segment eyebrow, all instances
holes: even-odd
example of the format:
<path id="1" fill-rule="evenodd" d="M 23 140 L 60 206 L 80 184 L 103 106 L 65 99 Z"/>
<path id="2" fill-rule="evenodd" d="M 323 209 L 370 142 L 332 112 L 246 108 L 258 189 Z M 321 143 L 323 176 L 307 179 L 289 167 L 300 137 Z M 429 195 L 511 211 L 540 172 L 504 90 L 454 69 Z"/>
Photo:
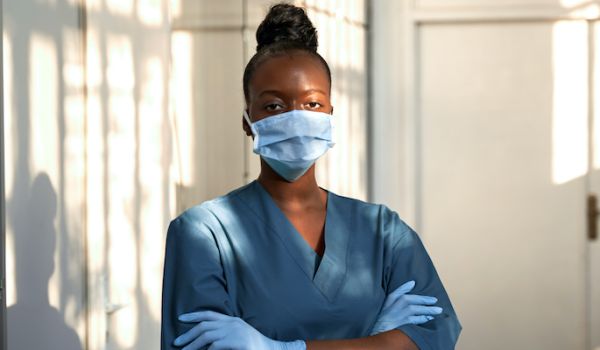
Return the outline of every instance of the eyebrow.
<path id="1" fill-rule="evenodd" d="M 270 89 L 272 90 L 265 90 L 260 92 L 258 96 L 260 97 L 266 94 L 272 94 L 277 95 L 282 93 L 280 92 L 282 91 Z M 310 89 L 303 91 L 303 94 L 307 94 L 316 92 L 319 93 L 326 95 L 326 94 L 323 90 L 319 89 Z"/>

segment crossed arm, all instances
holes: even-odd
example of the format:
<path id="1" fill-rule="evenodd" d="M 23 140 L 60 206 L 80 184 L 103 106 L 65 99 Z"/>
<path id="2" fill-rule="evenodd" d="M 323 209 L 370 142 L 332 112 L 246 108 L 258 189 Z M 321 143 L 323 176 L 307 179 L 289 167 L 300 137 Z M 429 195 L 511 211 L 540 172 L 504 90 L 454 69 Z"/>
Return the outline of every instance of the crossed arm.
<path id="1" fill-rule="evenodd" d="M 192 328 L 175 339 L 172 345 L 188 350 L 212 349 L 219 350 L 231 349 L 240 350 L 256 349 L 265 350 L 311 350 L 330 349 L 359 350 L 382 349 L 408 350 L 419 349 L 413 341 L 401 331 L 393 329 L 362 338 L 333 340 L 312 340 L 278 341 L 266 337 L 240 318 L 227 315 L 212 311 L 200 311 L 186 314 L 179 317 L 180 322 L 195 324 Z M 395 322 L 386 326 L 391 327 Z"/>
<path id="2" fill-rule="evenodd" d="M 192 328 L 176 338 L 172 344 L 176 346 L 184 346 L 183 350 L 194 350 L 203 349 L 208 345 L 210 350 L 230 349 L 243 350 L 250 349 L 273 350 L 365 349 L 398 349 L 402 350 L 417 349 L 416 344 L 404 333 L 396 329 L 402 326 L 426 323 L 434 319 L 434 315 L 440 315 L 443 309 L 434 305 L 438 298 L 408 294 L 415 286 L 415 281 L 409 281 L 387 295 L 375 323 L 371 329 L 369 337 L 335 340 L 308 340 L 278 341 L 267 337 L 240 318 L 209 310 L 188 313 L 178 316 L 178 322 L 193 324 Z"/>
<path id="3" fill-rule="evenodd" d="M 219 254 L 210 235 L 201 234 L 198 225 L 191 225 L 187 218 L 174 220 L 169 228 L 165 261 L 165 273 L 163 282 L 162 349 L 170 349 L 193 342 L 200 334 L 191 335 L 191 340 L 173 344 L 173 339 L 177 332 L 183 330 L 180 326 L 176 326 L 177 310 L 186 311 L 185 300 L 202 300 L 203 305 L 226 314 L 220 315 L 234 319 L 238 323 L 246 323 L 241 319 L 226 315 L 229 305 L 222 298 L 225 283 L 219 260 Z M 401 258 L 393 262 L 395 266 L 403 267 L 391 273 L 389 291 L 396 287 L 405 276 L 413 275 L 426 277 L 425 289 L 421 288 L 420 292 L 438 296 L 445 312 L 424 327 L 412 327 L 416 324 L 428 322 L 406 322 L 381 328 L 378 334 L 362 338 L 331 340 L 305 340 L 302 347 L 264 347 L 264 349 L 304 349 L 309 350 L 332 349 L 393 349 L 406 350 L 421 349 L 425 350 L 442 349 L 453 349 L 461 327 L 445 292 L 429 258 L 416 234 L 410 231 L 402 242 L 396 245 Z M 257 349 L 247 343 L 239 343 L 245 337 L 233 336 L 230 327 L 220 327 L 222 343 L 238 342 L 238 346 L 225 345 L 221 347 L 213 341 L 207 341 L 200 347 L 189 347 L 189 349 L 201 349 L 210 344 L 210 349 Z M 212 262 L 202 266 L 199 272 L 197 263 L 193 263 L 197 257 L 202 255 L 204 262 Z M 188 281 L 182 276 L 202 276 L 201 280 Z M 248 333 L 254 332 L 266 338 L 252 327 L 246 324 Z M 211 323 L 198 320 L 188 320 L 189 323 Z M 202 288 L 202 298 L 197 295 L 200 284 Z M 417 310 L 411 315 L 427 315 Z M 196 305 L 196 309 L 202 309 L 201 305 Z M 254 333 L 254 339 L 261 338 Z M 216 332 L 209 332 L 213 337 Z"/>

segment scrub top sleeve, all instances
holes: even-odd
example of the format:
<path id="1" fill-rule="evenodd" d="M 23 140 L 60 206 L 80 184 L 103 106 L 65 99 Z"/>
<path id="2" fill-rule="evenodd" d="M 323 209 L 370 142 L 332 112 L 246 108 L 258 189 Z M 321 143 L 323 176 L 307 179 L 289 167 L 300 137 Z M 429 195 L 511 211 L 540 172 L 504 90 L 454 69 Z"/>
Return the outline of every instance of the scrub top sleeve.
<path id="1" fill-rule="evenodd" d="M 161 349 L 176 349 L 172 344 L 174 339 L 195 325 L 178 322 L 178 316 L 185 313 L 203 310 L 210 310 L 229 315 L 233 315 L 230 298 L 226 289 L 226 282 L 217 245 L 211 231 L 206 223 L 210 218 L 207 214 L 197 210 L 190 210 L 170 223 L 167 234 L 163 281 L 162 302 Z"/>
<path id="2" fill-rule="evenodd" d="M 399 217 L 394 211 L 387 217 L 391 220 L 385 228 L 394 231 L 387 233 L 394 236 L 392 240 L 394 244 L 392 251 L 391 266 L 388 267 L 390 272 L 388 279 L 386 294 L 390 293 L 398 287 L 408 281 L 415 280 L 416 284 L 410 294 L 433 296 L 438 299 L 437 306 L 443 307 L 443 313 L 426 323 L 419 325 L 404 325 L 396 328 L 410 337 L 420 350 L 439 350 L 454 349 L 462 328 L 450 300 L 430 258 L 418 235 L 405 223 Z"/>

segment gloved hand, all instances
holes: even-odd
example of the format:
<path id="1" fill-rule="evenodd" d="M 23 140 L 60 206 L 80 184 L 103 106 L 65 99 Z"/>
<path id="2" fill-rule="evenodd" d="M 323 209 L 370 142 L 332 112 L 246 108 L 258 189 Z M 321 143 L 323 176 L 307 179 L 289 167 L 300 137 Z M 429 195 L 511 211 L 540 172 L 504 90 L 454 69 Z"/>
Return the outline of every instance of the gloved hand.
<path id="1" fill-rule="evenodd" d="M 394 329 L 405 324 L 421 324 L 432 320 L 434 315 L 439 315 L 444 310 L 440 307 L 433 306 L 438 300 L 434 297 L 408 294 L 415 286 L 415 281 L 409 281 L 399 287 L 387 296 L 380 312 L 370 334 L 373 335 Z"/>
<path id="2" fill-rule="evenodd" d="M 243 319 L 226 315 L 212 311 L 199 311 L 180 315 L 178 319 L 182 322 L 198 324 L 188 331 L 175 339 L 174 345 L 179 347 L 186 345 L 183 350 L 201 349 L 206 346 L 210 345 L 211 350 L 229 349 L 238 350 L 306 350 L 306 345 L 304 341 L 300 340 L 289 342 L 276 341 L 265 336 L 244 321 Z"/>

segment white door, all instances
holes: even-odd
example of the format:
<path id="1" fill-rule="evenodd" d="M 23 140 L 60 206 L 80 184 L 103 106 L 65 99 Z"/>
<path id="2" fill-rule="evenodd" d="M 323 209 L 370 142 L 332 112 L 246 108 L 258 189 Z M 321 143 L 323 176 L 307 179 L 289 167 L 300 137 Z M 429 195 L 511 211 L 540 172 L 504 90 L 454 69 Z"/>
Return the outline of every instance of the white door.
<path id="1" fill-rule="evenodd" d="M 436 0 L 394 1 L 372 1 L 373 44 L 373 200 L 391 204 L 420 233 L 447 288 L 464 328 L 457 349 L 585 350 L 600 347 L 600 243 L 587 240 L 586 199 L 589 192 L 600 195 L 600 152 L 589 152 L 599 144 L 591 135 L 600 134 L 598 77 L 600 73 L 596 5 L 586 1 L 537 0 L 533 1 Z"/>
<path id="2" fill-rule="evenodd" d="M 594 21 L 590 28 L 591 47 L 593 50 L 592 61 L 590 76 L 592 79 L 591 89 L 593 98 L 590 113 L 590 153 L 589 180 L 588 184 L 589 188 L 588 193 L 598 198 L 600 197 L 600 106 L 597 105 L 600 100 L 600 54 L 596 53 L 600 51 L 600 21 Z M 589 290 L 588 297 L 589 307 L 590 336 L 592 349 L 600 350 L 600 240 L 598 237 L 598 228 L 600 224 L 597 213 L 588 219 L 591 224 L 596 226 L 596 231 L 595 238 L 590 237 L 588 249 L 589 262 L 588 271 Z M 587 210 L 596 210 L 599 208 L 590 206 Z"/>
<path id="3" fill-rule="evenodd" d="M 585 209 L 587 157 L 587 26 L 586 21 L 426 25 L 420 28 L 420 98 L 417 103 L 421 113 L 421 232 L 453 299 L 465 330 L 460 343 L 460 349 L 573 349 L 584 349 L 586 338 L 586 262 Z"/>

